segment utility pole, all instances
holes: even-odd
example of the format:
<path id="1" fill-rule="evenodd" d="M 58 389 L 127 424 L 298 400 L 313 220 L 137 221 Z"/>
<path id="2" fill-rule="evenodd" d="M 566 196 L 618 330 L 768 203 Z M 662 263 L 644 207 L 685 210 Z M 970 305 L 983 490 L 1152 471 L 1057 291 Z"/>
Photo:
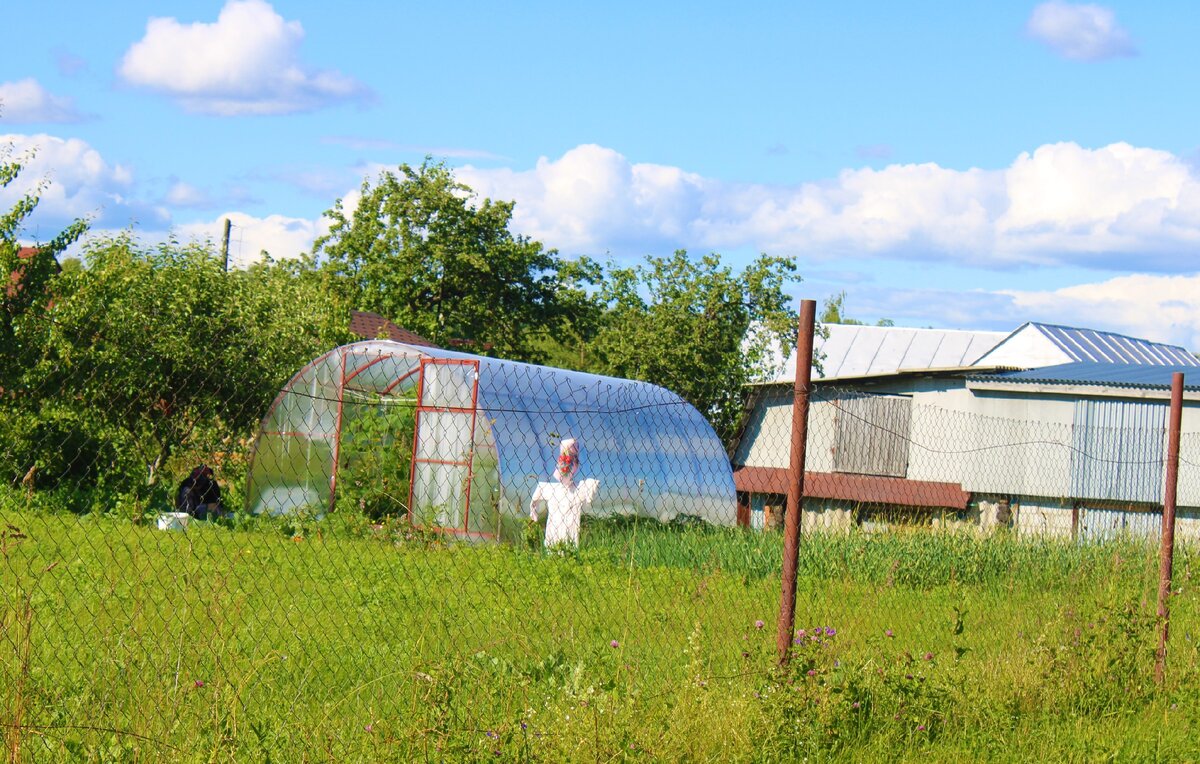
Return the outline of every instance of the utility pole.
<path id="1" fill-rule="evenodd" d="M 231 227 L 231 221 L 227 217 L 224 221 L 224 230 L 222 244 L 222 254 L 225 272 L 229 272 L 229 247 Z"/>

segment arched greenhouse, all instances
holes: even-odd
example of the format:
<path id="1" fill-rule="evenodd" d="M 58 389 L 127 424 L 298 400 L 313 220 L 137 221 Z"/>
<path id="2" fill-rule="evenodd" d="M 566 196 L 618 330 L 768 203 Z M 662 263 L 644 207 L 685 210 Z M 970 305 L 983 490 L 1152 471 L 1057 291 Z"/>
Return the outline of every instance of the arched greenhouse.
<path id="1" fill-rule="evenodd" d="M 278 514 L 354 509 L 375 517 L 408 515 L 419 526 L 477 538 L 516 538 L 538 481 L 550 481 L 561 440 L 574 437 L 581 446 L 580 476 L 600 481 L 589 515 L 631 514 L 668 520 L 693 516 L 721 526 L 735 524 L 735 489 L 725 448 L 701 413 L 676 395 L 655 385 L 377 339 L 339 347 L 309 363 L 284 386 L 265 417 L 253 449 L 246 498 L 248 512 Z"/>

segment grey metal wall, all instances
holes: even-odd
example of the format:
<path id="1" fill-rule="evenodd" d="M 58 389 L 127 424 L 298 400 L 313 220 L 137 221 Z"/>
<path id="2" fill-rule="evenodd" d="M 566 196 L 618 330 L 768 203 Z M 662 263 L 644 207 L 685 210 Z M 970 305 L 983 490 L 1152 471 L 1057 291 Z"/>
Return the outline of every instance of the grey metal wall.
<path id="1" fill-rule="evenodd" d="M 1168 407 L 1167 403 L 1100 399 L 1083 399 L 1076 402 L 1072 442 L 1071 495 L 1079 499 L 1113 500 L 1157 503 L 1161 501 L 1164 482 L 1164 456 Z"/>

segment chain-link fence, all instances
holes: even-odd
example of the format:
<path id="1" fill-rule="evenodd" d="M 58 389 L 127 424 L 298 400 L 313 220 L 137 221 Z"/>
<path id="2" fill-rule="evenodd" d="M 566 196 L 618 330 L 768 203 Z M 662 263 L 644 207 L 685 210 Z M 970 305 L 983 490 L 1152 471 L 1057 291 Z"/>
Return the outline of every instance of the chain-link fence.
<path id="1" fill-rule="evenodd" d="M 157 368 L 142 381 L 118 381 L 102 364 L 58 359 L 40 387 L 9 390 L 1 400 L 4 622 L 0 641 L 7 754 L 14 760 L 559 760 L 764 759 L 842 751 L 874 756 L 935 743 L 978 754 L 1000 744 L 1032 756 L 1060 750 L 1062 724 L 1086 741 L 1163 739 L 1129 710 L 1153 714 L 1196 693 L 1198 615 L 1189 587 L 1195 561 L 1184 549 L 1178 556 L 1167 689 L 1153 684 L 1158 546 L 1164 480 L 1165 402 L 1034 394 L 980 395 L 964 372 L 852 387 L 816 386 L 811 399 L 791 664 L 777 668 L 774 629 L 780 610 L 782 527 L 790 483 L 792 387 L 756 387 L 737 437 L 719 437 L 699 412 L 663 387 L 379 340 L 341 346 L 315 358 L 287 380 L 214 378 L 200 358 L 192 369 Z M 1181 445 L 1179 538 L 1191 542 L 1199 533 L 1200 441 L 1192 432 Z M 153 331 L 144 340 L 146 358 L 155 359 Z"/>

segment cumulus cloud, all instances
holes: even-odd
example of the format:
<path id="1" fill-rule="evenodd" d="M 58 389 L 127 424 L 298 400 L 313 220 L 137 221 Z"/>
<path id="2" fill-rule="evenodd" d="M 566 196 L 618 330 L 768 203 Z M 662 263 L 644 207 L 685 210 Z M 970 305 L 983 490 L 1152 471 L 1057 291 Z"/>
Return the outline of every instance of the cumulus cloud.
<path id="1" fill-rule="evenodd" d="M 17 180 L 0 191 L 0 209 L 7 209 L 21 196 L 32 192 L 40 197 L 39 205 L 30 221 L 31 230 L 26 234 L 34 238 L 47 238 L 68 222 L 79 217 L 92 218 L 97 224 L 118 228 L 133 224 L 162 225 L 169 217 L 164 209 L 138 200 L 134 194 L 133 174 L 129 168 L 106 161 L 99 152 L 80 139 L 68 139 L 42 134 L 32 135 L 10 134 L 0 136 L 0 149 L 14 158 L 22 159 L 24 167 Z"/>
<path id="2" fill-rule="evenodd" d="M 895 289 L 877 284 L 861 284 L 848 288 L 852 300 L 851 315 L 861 318 L 889 317 L 902 326 L 935 326 L 970 329 L 1011 330 L 1026 320 L 1106 330 L 1200 350 L 1200 272 L 1180 275 L 1131 274 L 1054 289 L 1012 290 Z"/>
<path id="3" fill-rule="evenodd" d="M 310 251 L 313 240 L 327 230 L 327 221 L 321 219 L 316 221 L 279 215 L 270 215 L 262 218 L 239 212 L 229 212 L 211 221 L 196 222 L 177 225 L 173 230 L 181 240 L 209 241 L 218 244 L 223 234 L 224 220 L 231 220 L 230 250 L 230 262 L 232 267 L 243 267 L 262 260 L 265 252 L 274 260 L 294 259 Z"/>
<path id="4" fill-rule="evenodd" d="M 0 83 L 0 118 L 10 124 L 43 123 L 70 123 L 83 121 L 86 117 L 78 111 L 72 98 L 51 95 L 36 79 L 26 78 L 21 80 Z"/>
<path id="5" fill-rule="evenodd" d="M 672 166 L 631 162 L 614 150 L 596 145 L 578 146 L 556 159 L 541 158 L 532 169 L 461 167 L 456 175 L 483 196 L 515 200 L 514 228 L 566 252 L 637 254 L 683 247 L 722 250 L 749 249 L 801 256 L 813 260 L 869 256 L 948 262 L 983 267 L 1053 264 L 1161 271 L 1188 269 L 1200 236 L 1200 182 L 1187 160 L 1167 152 L 1119 143 L 1095 149 L 1059 142 L 1019 155 L 1008 168 L 956 170 L 930 163 L 889 165 L 879 169 L 847 169 L 833 179 L 790 185 L 734 183 L 707 178 Z"/>
<path id="6" fill-rule="evenodd" d="M 1118 24 L 1113 10 L 1101 6 L 1090 4 L 1076 4 L 1052 0 L 1036 6 L 1026 24 L 1027 33 L 1066 59 L 1082 61 L 1094 61 L 1137 55 L 1137 50 L 1128 32 Z"/>
<path id="7" fill-rule="evenodd" d="M 1145 338 L 1179 344 L 1189 348 L 1200 348 L 1200 274 L 1178 275 L 1131 274 L 1096 283 L 1082 284 L 1054 290 L 1034 291 L 1007 291 L 999 293 L 1011 298 L 1017 314 L 1096 328 L 1113 330 Z"/>
<path id="8" fill-rule="evenodd" d="M 147 24 L 145 36 L 129 48 L 120 64 L 118 73 L 126 82 L 174 97 L 188 111 L 222 116 L 282 114 L 309 111 L 338 102 L 361 101 L 371 96 L 367 88 L 356 80 L 333 70 L 315 70 L 300 62 L 299 49 L 305 34 L 299 21 L 286 21 L 265 0 L 229 0 L 214 23 L 182 23 L 174 18 L 152 18 Z"/>

